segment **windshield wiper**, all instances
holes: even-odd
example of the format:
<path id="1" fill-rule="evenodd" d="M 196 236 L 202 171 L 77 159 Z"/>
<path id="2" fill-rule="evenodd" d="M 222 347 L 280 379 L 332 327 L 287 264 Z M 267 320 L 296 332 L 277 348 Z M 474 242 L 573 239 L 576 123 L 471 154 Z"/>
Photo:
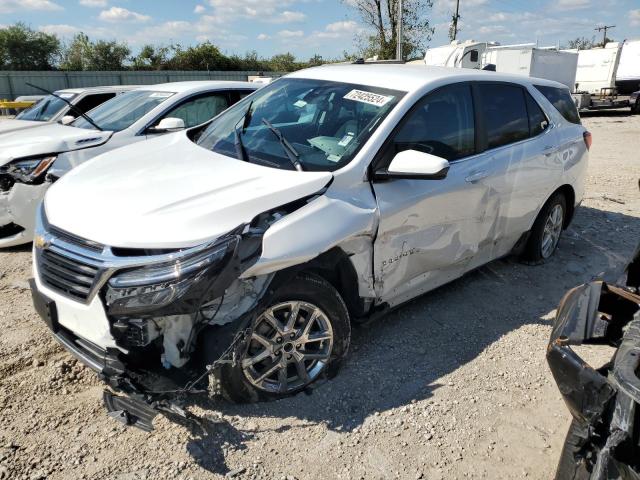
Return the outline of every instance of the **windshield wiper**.
<path id="1" fill-rule="evenodd" d="M 284 150 L 288 158 L 293 165 L 297 171 L 304 171 L 303 167 L 299 161 L 299 153 L 295 149 L 286 139 L 283 135 L 281 131 L 272 125 L 270 121 L 263 117 L 262 121 L 269 129 L 278 139 Z"/>
<path id="2" fill-rule="evenodd" d="M 245 131 L 251 118 L 252 114 L 252 109 L 253 101 L 251 101 L 247 109 L 241 119 L 236 123 L 234 131 L 235 135 L 235 146 L 238 157 L 243 161 L 250 162 L 249 158 L 243 143 L 241 136 Z M 240 121 L 242 121 L 242 127 L 240 130 L 239 125 Z"/>
<path id="3" fill-rule="evenodd" d="M 69 106 L 72 111 L 83 118 L 99 131 L 103 131 L 103 129 L 96 124 L 91 118 L 74 105 L 71 102 L 64 98 L 46 89 L 32 84 L 25 81 L 25 84 L 43 92 L 47 93 L 63 101 Z"/>

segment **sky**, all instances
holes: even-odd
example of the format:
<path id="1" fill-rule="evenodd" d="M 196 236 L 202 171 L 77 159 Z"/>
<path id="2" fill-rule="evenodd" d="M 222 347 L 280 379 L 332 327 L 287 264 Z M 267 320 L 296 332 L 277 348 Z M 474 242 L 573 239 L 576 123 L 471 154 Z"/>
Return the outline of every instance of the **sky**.
<path id="1" fill-rule="evenodd" d="M 43 0 L 0 0 L 0 26 L 22 21 L 35 29 L 69 38 L 82 30 L 92 38 L 125 41 L 135 50 L 145 43 L 162 44 L 180 43 L 185 46 L 208 40 L 225 52 L 241 54 L 254 49 L 265 58 L 277 53 L 292 52 L 298 59 L 306 59 L 317 53 L 327 59 L 341 57 L 342 52 L 356 52 L 354 37 L 364 29 L 350 3 L 356 0 Z M 600 38 L 602 34 L 593 30 L 600 25 L 615 25 L 608 35 L 616 40 L 640 38 L 640 0 L 460 0 L 461 32 L 458 38 L 482 41 L 497 41 L 503 44 L 539 42 L 543 46 L 562 44 L 575 37 Z M 430 46 L 447 44 L 449 23 L 456 0 L 433 0 L 433 8 L 425 12 L 435 30 Z"/>

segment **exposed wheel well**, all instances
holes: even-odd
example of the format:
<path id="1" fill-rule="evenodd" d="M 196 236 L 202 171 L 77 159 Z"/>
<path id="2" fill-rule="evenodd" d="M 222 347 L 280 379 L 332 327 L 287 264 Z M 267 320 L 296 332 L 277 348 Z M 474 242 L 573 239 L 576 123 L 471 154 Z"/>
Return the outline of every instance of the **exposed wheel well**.
<path id="1" fill-rule="evenodd" d="M 347 306 L 351 318 L 355 318 L 364 316 L 366 312 L 366 303 L 360 298 L 358 290 L 358 276 L 356 271 L 347 254 L 342 249 L 335 247 L 304 264 L 294 266 L 278 272 L 276 286 L 279 282 L 290 281 L 292 277 L 301 272 L 307 272 L 315 274 L 321 277 L 331 284 L 339 293 Z"/>
<path id="2" fill-rule="evenodd" d="M 561 193 L 565 196 L 567 210 L 566 215 L 564 221 L 564 229 L 568 228 L 573 218 L 575 211 L 575 191 L 571 185 L 565 184 L 557 189 L 549 198 L 550 198 L 557 193 Z"/>

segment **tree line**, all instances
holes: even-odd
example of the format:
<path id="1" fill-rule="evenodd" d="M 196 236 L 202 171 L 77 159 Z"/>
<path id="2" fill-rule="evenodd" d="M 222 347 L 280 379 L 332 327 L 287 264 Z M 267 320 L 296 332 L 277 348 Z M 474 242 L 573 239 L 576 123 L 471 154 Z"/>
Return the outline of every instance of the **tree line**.
<path id="1" fill-rule="evenodd" d="M 78 33 L 68 42 L 64 42 L 53 34 L 37 31 L 22 23 L 18 23 L 0 29 L 0 70 L 54 70 L 77 71 L 157 70 L 235 70 L 287 72 L 327 63 L 320 55 L 315 55 L 306 61 L 298 61 L 292 53 L 277 54 L 269 58 L 261 58 L 254 50 L 242 55 L 226 55 L 215 45 L 208 41 L 192 46 L 184 47 L 178 43 L 166 46 L 145 45 L 135 54 L 126 42 L 94 40 L 84 33 Z"/>

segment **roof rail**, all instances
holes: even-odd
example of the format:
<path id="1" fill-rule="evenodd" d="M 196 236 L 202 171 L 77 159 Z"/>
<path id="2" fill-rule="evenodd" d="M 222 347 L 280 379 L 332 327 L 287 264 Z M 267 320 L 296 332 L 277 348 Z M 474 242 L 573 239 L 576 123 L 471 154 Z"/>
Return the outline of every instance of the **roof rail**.
<path id="1" fill-rule="evenodd" d="M 352 64 L 404 64 L 407 63 L 403 60 L 392 59 L 390 60 L 366 60 L 362 58 L 359 58 L 352 62 Z"/>

